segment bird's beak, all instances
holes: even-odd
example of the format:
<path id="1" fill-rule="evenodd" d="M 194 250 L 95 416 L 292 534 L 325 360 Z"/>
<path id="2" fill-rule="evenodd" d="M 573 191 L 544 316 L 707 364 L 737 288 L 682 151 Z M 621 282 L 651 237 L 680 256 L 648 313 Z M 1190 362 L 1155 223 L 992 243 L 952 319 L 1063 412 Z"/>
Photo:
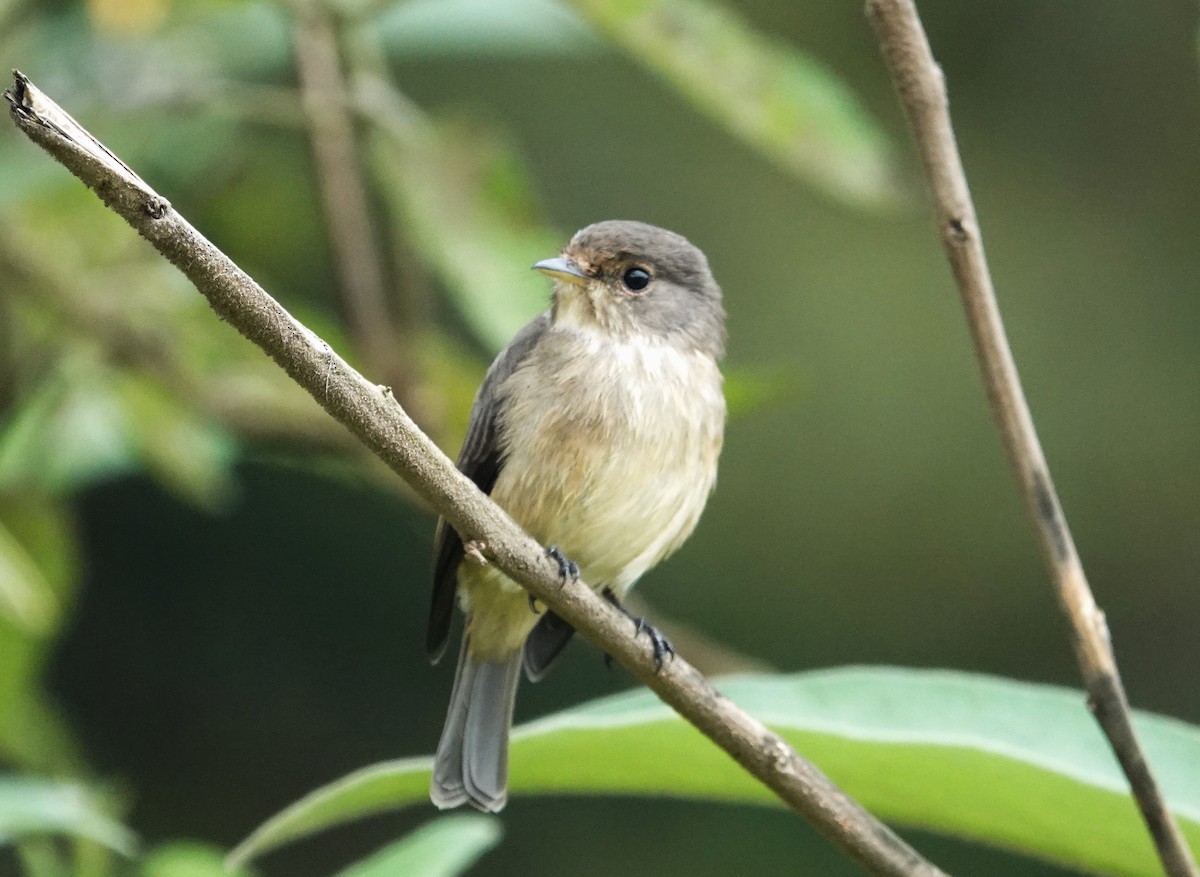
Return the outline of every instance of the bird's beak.
<path id="1" fill-rule="evenodd" d="M 560 256 L 539 261 L 532 266 L 532 270 L 536 270 L 549 276 L 572 283 L 577 283 L 590 278 L 579 266 L 575 261 L 564 256 Z"/>

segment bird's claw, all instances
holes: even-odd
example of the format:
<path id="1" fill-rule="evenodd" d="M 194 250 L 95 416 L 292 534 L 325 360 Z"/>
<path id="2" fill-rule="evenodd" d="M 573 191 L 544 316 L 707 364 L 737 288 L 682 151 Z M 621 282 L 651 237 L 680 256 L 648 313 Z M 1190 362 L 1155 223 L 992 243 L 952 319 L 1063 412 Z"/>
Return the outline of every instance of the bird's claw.
<path id="1" fill-rule="evenodd" d="M 634 639 L 644 632 L 650 640 L 657 672 L 661 672 L 664 665 L 664 660 L 667 655 L 673 659 L 676 653 L 673 647 L 667 638 L 643 617 L 635 616 L 624 607 L 613 591 L 609 588 L 605 588 L 602 592 L 602 596 L 635 624 Z M 611 669 L 612 659 L 611 655 L 605 654 L 605 665 Z"/>
<path id="2" fill-rule="evenodd" d="M 664 635 L 642 617 L 631 618 L 635 625 L 635 638 L 644 631 L 651 642 L 654 659 L 657 671 L 661 672 L 664 664 L 664 657 L 669 656 L 672 660 L 675 655 L 674 648 Z"/>
<path id="3" fill-rule="evenodd" d="M 564 553 L 555 545 L 550 545 L 545 548 L 545 554 L 556 562 L 560 576 L 564 582 L 568 580 L 577 581 L 580 576 L 580 570 L 577 564 L 573 561 L 566 557 Z"/>

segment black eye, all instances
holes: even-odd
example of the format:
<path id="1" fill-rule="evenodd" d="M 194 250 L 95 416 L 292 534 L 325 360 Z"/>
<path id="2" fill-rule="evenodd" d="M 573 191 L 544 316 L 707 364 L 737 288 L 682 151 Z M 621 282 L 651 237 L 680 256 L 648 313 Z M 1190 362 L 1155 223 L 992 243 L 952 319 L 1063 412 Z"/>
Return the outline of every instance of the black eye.
<path id="1" fill-rule="evenodd" d="M 644 290 L 650 282 L 651 278 L 650 274 L 645 269 L 638 267 L 633 267 L 626 270 L 622 277 L 623 284 L 630 290 L 635 292 Z"/>

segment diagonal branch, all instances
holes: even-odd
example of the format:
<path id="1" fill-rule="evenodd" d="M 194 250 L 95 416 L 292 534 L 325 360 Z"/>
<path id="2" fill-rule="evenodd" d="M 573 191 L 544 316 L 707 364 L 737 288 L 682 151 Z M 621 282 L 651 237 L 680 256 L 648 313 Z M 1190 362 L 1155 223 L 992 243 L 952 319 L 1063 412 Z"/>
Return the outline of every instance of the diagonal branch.
<path id="1" fill-rule="evenodd" d="M 1008 345 L 986 261 L 975 212 L 950 121 L 944 75 L 934 59 L 913 0 L 867 0 L 867 13 L 875 28 L 928 177 L 938 229 L 965 307 L 989 402 L 1052 579 L 1061 608 L 1070 626 L 1072 642 L 1088 696 L 1088 704 L 1122 766 L 1166 872 L 1173 877 L 1198 877 L 1197 867 L 1176 823 L 1170 815 L 1135 732 L 1103 612 L 1095 602 L 1061 508 Z"/>
<path id="2" fill-rule="evenodd" d="M 471 481 L 462 475 L 398 405 L 389 388 L 375 385 L 345 363 L 327 344 L 298 322 L 123 163 L 17 71 L 15 86 L 5 93 L 17 126 L 93 190 L 195 284 L 216 313 L 269 355 L 328 412 L 414 488 L 468 540 L 476 540 L 489 561 L 526 588 L 631 673 L 872 874 L 900 877 L 936 877 L 943 873 L 857 804 L 766 726 L 730 702 L 682 658 L 670 661 L 658 673 L 650 646 L 631 635 L 628 620 L 582 582 L 562 581 L 555 562 Z"/>

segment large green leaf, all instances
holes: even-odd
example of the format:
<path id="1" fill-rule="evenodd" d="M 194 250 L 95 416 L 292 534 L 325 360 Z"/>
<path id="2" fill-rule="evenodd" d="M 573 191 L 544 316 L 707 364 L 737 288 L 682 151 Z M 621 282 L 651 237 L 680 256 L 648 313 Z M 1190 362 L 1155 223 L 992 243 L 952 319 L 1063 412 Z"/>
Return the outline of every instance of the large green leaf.
<path id="1" fill-rule="evenodd" d="M 104 814 L 85 789 L 78 785 L 16 777 L 0 777 L 0 843 L 9 843 L 28 837 L 53 834 L 91 840 L 123 854 L 131 854 L 136 846 L 136 839 L 130 831 Z"/>
<path id="2" fill-rule="evenodd" d="M 595 26 L 709 116 L 786 169 L 837 198 L 863 206 L 887 206 L 896 202 L 899 192 L 891 145 L 883 132 L 845 84 L 822 65 L 795 48 L 757 32 L 731 10 L 711 0 L 569 0 L 571 5 Z"/>
<path id="3" fill-rule="evenodd" d="M 719 687 L 730 698 L 774 728 L 869 809 L 887 820 L 988 843 L 1100 873 L 1138 876 L 1158 873 L 1152 848 L 1116 764 L 1077 691 L 960 673 L 882 668 L 851 668 L 787 676 L 741 676 L 721 680 Z M 523 726 L 514 732 L 511 751 L 511 789 L 517 799 L 524 794 L 633 794 L 761 804 L 775 803 L 770 793 L 647 691 L 637 691 L 595 701 Z M 431 759 L 413 758 L 373 765 L 311 793 L 262 825 L 233 854 L 238 861 L 331 825 L 386 810 L 426 802 Z M 1170 804 L 1191 842 L 1200 845 L 1200 730 L 1168 718 L 1139 713 L 1135 723 Z"/>
<path id="4" fill-rule="evenodd" d="M 403 838 L 385 847 L 366 859 L 340 872 L 336 877 L 454 877 L 467 869 L 484 853 L 500 840 L 501 828 L 498 820 L 476 815 L 458 815 L 443 817 L 426 824 Z"/>

